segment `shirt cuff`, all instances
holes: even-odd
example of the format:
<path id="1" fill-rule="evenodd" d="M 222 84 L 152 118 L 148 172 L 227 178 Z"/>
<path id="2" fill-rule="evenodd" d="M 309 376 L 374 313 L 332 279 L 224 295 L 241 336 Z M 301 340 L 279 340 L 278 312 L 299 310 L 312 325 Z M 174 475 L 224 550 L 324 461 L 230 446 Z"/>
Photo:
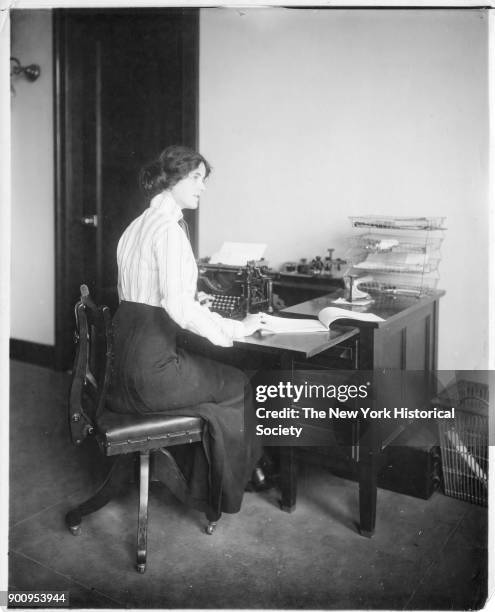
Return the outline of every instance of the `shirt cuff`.
<path id="1" fill-rule="evenodd" d="M 233 320 L 232 319 L 233 328 L 232 335 L 233 339 L 240 339 L 245 337 L 246 335 L 246 330 L 244 325 L 241 321 Z"/>

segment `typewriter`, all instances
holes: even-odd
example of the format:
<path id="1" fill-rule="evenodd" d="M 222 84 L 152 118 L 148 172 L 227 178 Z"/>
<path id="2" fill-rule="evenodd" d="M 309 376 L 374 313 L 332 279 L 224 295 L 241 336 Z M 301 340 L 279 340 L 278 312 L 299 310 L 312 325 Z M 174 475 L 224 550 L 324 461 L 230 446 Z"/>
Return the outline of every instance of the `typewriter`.
<path id="1" fill-rule="evenodd" d="M 198 290 L 209 294 L 213 299 L 209 309 L 225 317 L 240 319 L 248 314 L 262 311 L 273 312 L 272 299 L 272 279 L 268 267 L 262 262 L 250 261 L 244 266 L 238 266 L 219 264 L 211 264 L 206 260 L 199 260 L 198 265 Z"/>

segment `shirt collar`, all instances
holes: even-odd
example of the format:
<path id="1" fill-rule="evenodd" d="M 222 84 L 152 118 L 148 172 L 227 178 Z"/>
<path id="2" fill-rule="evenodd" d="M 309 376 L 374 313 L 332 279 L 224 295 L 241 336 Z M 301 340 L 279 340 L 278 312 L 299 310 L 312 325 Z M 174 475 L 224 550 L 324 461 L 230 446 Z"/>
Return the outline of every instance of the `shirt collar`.
<path id="1" fill-rule="evenodd" d="M 167 192 L 163 192 L 153 197 L 150 203 L 150 208 L 154 209 L 165 215 L 168 218 L 174 221 L 178 221 L 184 217 L 181 209 L 171 194 Z"/>

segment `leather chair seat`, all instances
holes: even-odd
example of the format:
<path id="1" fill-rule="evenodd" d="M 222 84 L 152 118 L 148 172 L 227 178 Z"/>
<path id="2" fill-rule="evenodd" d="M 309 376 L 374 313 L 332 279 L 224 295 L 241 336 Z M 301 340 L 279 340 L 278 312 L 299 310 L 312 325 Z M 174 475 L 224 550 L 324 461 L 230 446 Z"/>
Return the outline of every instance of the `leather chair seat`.
<path id="1" fill-rule="evenodd" d="M 146 416 L 140 415 L 114 413 L 106 409 L 98 420 L 97 438 L 99 443 L 107 456 L 157 448 L 163 440 L 164 446 L 196 442 L 201 440 L 204 423 L 199 417 L 175 416 L 170 416 L 165 413 Z"/>

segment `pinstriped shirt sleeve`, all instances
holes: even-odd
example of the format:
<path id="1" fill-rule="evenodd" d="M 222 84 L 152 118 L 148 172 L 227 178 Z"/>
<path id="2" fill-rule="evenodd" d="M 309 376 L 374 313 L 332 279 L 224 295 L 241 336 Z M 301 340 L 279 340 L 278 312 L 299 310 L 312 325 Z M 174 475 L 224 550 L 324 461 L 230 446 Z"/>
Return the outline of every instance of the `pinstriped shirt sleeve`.
<path id="1" fill-rule="evenodd" d="M 154 306 L 161 306 L 179 326 L 209 339 L 212 343 L 222 346 L 231 346 L 234 338 L 244 336 L 244 327 L 241 322 L 223 318 L 195 300 L 198 271 L 190 243 L 178 221 L 182 216 L 180 209 L 170 197 L 158 197 L 152 201 L 150 208 L 126 229 L 118 245 L 117 254 L 119 274 L 118 290 L 120 299 L 144 303 Z"/>
<path id="2" fill-rule="evenodd" d="M 171 224 L 166 231 L 160 232 L 155 244 L 155 252 L 158 270 L 158 277 L 161 294 L 161 305 L 176 323 L 183 328 L 208 338 L 212 343 L 222 346 L 231 346 L 234 337 L 243 335 L 243 327 L 242 323 L 225 319 L 213 313 L 203 306 L 195 299 L 197 279 L 197 268 L 189 241 L 181 227 L 176 224 Z"/>

